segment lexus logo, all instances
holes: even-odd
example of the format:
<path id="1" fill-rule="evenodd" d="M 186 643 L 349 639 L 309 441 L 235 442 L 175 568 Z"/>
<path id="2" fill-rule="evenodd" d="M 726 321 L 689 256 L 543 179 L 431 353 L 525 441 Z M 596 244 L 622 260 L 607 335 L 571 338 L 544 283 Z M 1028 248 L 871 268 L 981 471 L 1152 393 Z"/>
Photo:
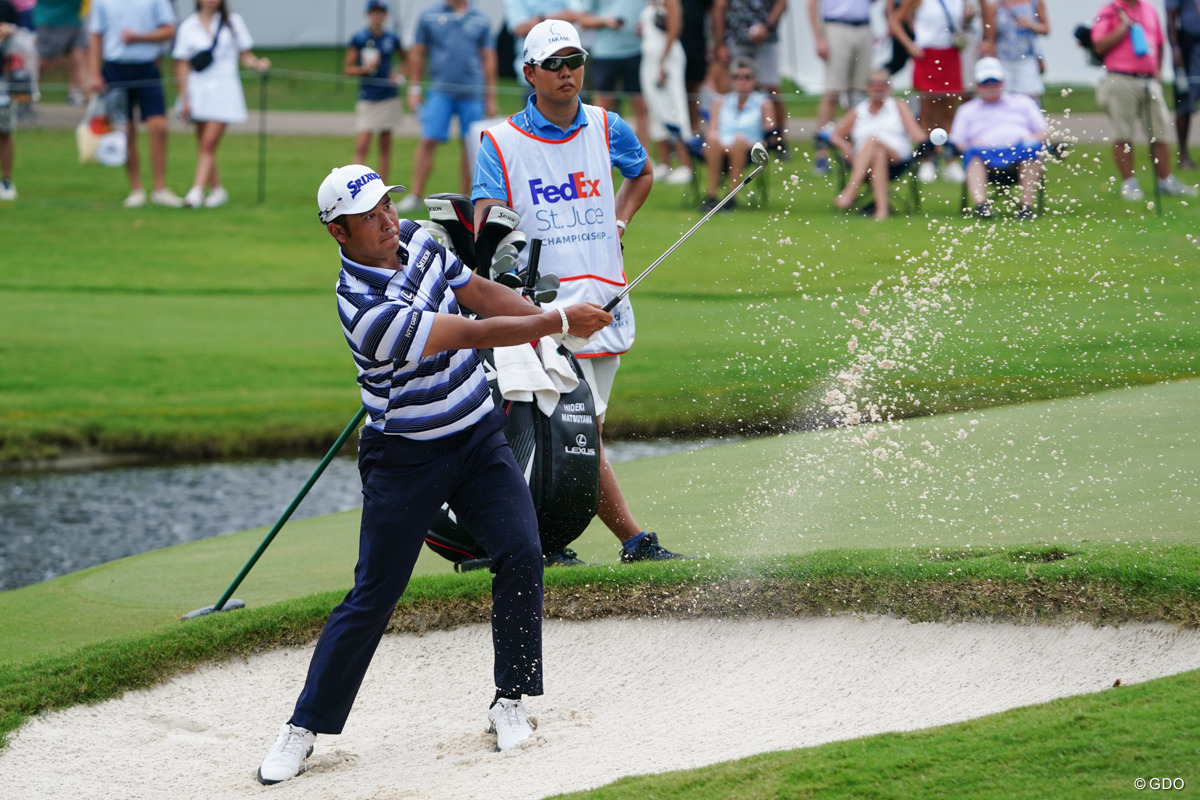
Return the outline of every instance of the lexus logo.
<path id="1" fill-rule="evenodd" d="M 583 448 L 587 446 L 587 439 L 585 435 L 581 433 L 576 436 L 575 440 L 578 447 Z"/>

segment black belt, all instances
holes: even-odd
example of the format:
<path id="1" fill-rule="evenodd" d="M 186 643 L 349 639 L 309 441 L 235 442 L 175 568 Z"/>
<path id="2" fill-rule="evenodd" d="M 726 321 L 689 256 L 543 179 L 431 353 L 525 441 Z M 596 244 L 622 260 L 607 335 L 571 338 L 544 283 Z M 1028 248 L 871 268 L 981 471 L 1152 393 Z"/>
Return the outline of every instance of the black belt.
<path id="1" fill-rule="evenodd" d="M 1111 74 L 1121 75 L 1138 78 L 1149 79 L 1155 78 L 1154 77 L 1153 73 L 1141 73 L 1125 72 L 1113 70 L 1107 70 Z"/>
<path id="2" fill-rule="evenodd" d="M 865 19 L 861 20 L 823 19 L 823 22 L 827 24 L 838 24 L 857 27 L 870 25 L 870 20 Z"/>

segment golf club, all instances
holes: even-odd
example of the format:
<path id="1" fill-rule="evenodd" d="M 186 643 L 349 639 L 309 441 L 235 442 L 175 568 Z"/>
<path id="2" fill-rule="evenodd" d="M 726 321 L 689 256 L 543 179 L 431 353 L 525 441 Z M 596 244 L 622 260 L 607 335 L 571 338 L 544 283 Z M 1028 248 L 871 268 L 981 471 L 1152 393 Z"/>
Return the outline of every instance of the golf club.
<path id="1" fill-rule="evenodd" d="M 750 153 L 750 159 L 756 166 L 749 174 L 688 231 L 681 237 L 645 270 L 604 306 L 604 311 L 610 311 L 631 292 L 634 287 L 639 283 L 692 234 L 718 211 L 765 168 L 768 162 L 768 154 L 764 145 L 760 142 L 753 144 Z"/>
<path id="2" fill-rule="evenodd" d="M 1143 81 L 1146 131 L 1147 135 L 1147 148 L 1150 159 L 1151 173 L 1151 178 L 1154 190 L 1156 216 L 1162 217 L 1161 189 L 1158 179 L 1157 162 L 1154 156 L 1153 146 L 1155 142 L 1155 138 L 1152 133 L 1152 112 L 1151 108 L 1152 98 L 1150 79 L 1146 78 Z"/>

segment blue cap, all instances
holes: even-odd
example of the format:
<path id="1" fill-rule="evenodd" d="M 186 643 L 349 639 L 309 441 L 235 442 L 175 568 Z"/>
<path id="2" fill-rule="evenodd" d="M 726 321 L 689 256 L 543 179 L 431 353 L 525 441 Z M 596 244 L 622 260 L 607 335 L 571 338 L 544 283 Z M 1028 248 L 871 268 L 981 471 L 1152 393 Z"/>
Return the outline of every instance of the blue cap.
<path id="1" fill-rule="evenodd" d="M 386 0 L 367 0 L 366 5 L 366 12 L 369 13 L 375 10 L 381 10 L 385 12 L 390 11 Z"/>

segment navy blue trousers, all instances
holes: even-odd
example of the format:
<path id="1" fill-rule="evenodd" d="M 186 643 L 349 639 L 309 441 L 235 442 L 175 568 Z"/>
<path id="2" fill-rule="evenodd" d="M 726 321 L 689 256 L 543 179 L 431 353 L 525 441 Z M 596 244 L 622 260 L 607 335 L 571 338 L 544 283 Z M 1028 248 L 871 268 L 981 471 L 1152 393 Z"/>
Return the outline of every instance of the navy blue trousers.
<path id="1" fill-rule="evenodd" d="M 366 429 L 360 441 L 359 465 L 363 486 L 363 510 L 354 587 L 333 611 L 316 645 L 303 691 L 298 700 L 290 722 L 318 733 L 340 733 L 389 619 L 408 582 L 434 514 L 447 501 L 459 522 L 486 551 L 492 563 L 494 675 L 496 689 L 508 694 L 542 695 L 542 554 L 532 497 L 502 431 L 506 417 L 497 409 L 471 429 L 442 439 L 421 442 Z"/>

